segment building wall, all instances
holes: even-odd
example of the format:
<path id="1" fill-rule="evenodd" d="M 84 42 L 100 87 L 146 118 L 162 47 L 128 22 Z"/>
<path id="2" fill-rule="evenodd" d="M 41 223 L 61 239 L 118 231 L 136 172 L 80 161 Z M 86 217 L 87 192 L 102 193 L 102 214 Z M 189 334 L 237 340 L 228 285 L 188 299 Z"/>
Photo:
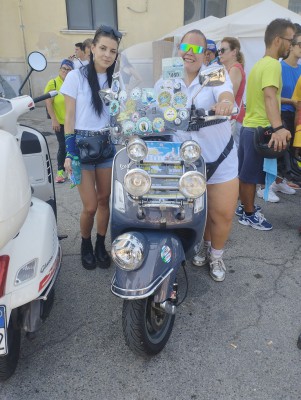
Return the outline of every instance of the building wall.
<path id="1" fill-rule="evenodd" d="M 31 79 L 32 94 L 37 95 L 42 92 L 47 81 L 57 75 L 60 61 L 74 53 L 74 44 L 94 35 L 94 31 L 67 31 L 66 5 L 65 0 L 0 0 L 0 76 L 18 76 L 21 81 L 27 74 L 27 55 L 33 51 L 39 51 L 46 56 L 48 63 L 46 70 L 40 73 L 33 72 Z M 118 28 L 124 33 L 121 48 L 126 48 L 136 43 L 150 41 L 160 38 L 165 34 L 183 25 L 184 9 L 184 0 L 117 0 L 118 20 Z M 256 3 L 260 0 L 228 0 L 227 14 L 233 13 Z M 275 0 L 281 5 L 287 7 L 289 0 Z M 29 87 L 24 87 L 24 93 L 28 93 Z"/>

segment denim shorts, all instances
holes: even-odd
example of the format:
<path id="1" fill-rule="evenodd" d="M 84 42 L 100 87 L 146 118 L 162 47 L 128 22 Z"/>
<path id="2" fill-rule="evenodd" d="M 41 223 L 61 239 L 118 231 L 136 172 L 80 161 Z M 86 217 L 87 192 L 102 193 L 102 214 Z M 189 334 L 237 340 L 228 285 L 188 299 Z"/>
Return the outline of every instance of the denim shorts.
<path id="1" fill-rule="evenodd" d="M 239 178 L 242 182 L 246 183 L 255 184 L 265 184 L 265 173 L 263 170 L 263 164 L 264 158 L 256 152 L 254 147 L 253 140 L 255 128 L 251 128 L 242 126 L 240 133 L 240 139 L 238 151 L 238 166 Z"/>
<path id="2" fill-rule="evenodd" d="M 95 169 L 99 169 L 112 168 L 112 165 L 114 157 L 113 155 L 113 157 L 106 159 L 100 162 L 95 164 L 91 163 L 81 163 L 81 169 L 83 170 L 94 171 Z M 116 150 L 114 147 L 114 156 L 116 153 Z"/>

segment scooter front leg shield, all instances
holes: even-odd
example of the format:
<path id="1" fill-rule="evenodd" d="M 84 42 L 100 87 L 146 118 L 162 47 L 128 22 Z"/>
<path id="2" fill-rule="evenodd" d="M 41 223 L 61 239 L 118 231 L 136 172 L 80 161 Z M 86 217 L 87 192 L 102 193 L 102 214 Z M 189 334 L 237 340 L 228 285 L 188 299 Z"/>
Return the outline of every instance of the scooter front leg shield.
<path id="1" fill-rule="evenodd" d="M 137 235 L 143 235 L 145 241 L 144 258 L 142 265 L 137 270 L 126 270 L 116 266 L 116 271 L 112 279 L 111 290 L 116 296 L 126 299 L 139 299 L 148 297 L 153 294 L 168 277 L 174 279 L 177 272 L 183 261 L 185 261 L 185 256 L 181 242 L 178 236 L 170 232 L 139 231 Z M 166 293 L 170 285 L 164 285 Z M 135 232 L 129 232 L 130 234 L 135 235 Z"/>

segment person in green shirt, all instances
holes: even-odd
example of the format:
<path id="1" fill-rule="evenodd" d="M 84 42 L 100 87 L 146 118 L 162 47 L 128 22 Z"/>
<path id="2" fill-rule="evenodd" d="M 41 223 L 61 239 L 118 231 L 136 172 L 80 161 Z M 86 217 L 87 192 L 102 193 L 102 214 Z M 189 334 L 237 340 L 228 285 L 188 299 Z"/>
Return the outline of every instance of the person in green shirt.
<path id="1" fill-rule="evenodd" d="M 264 57 L 257 62 L 253 67 L 249 75 L 247 83 L 246 100 L 246 113 L 240 135 L 240 142 L 238 150 L 239 166 L 239 177 L 240 183 L 239 190 L 241 203 L 236 210 L 236 214 L 240 215 L 239 223 L 246 226 L 250 226 L 255 229 L 268 231 L 272 229 L 272 224 L 268 222 L 260 211 L 260 207 L 254 205 L 256 184 L 265 184 L 265 173 L 263 170 L 263 164 L 264 158 L 256 152 L 253 142 L 253 138 L 255 130 L 258 126 L 265 127 L 271 126 L 273 131 L 269 144 L 276 151 L 280 151 L 287 146 L 287 144 L 291 137 L 291 133 L 283 126 L 280 113 L 282 82 L 281 65 L 278 59 L 282 57 L 286 57 L 292 44 L 295 31 L 295 26 L 290 20 L 278 18 L 274 20 L 267 26 L 264 39 L 266 48 Z"/>
<path id="2" fill-rule="evenodd" d="M 66 155 L 65 138 L 64 132 L 65 112 L 65 103 L 64 96 L 59 92 L 58 95 L 52 98 L 45 101 L 48 113 L 51 119 L 52 127 L 56 135 L 58 141 L 57 164 L 58 162 L 57 170 L 56 183 L 64 183 L 66 178 L 64 164 Z M 74 69 L 73 62 L 65 58 L 61 63 L 58 76 L 56 78 L 49 80 L 45 88 L 44 93 L 54 90 L 59 91 L 67 75 L 70 71 Z"/>

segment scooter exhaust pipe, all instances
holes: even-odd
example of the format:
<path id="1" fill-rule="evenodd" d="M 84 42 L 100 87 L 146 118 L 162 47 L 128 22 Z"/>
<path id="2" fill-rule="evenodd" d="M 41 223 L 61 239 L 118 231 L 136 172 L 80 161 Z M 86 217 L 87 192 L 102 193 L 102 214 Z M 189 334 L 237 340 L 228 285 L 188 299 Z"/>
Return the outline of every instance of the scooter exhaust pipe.
<path id="1" fill-rule="evenodd" d="M 167 313 L 171 315 L 175 315 L 176 313 L 176 307 L 177 309 L 176 305 L 173 304 L 169 301 L 165 301 L 162 303 L 160 303 L 160 308 L 164 310 Z"/>

